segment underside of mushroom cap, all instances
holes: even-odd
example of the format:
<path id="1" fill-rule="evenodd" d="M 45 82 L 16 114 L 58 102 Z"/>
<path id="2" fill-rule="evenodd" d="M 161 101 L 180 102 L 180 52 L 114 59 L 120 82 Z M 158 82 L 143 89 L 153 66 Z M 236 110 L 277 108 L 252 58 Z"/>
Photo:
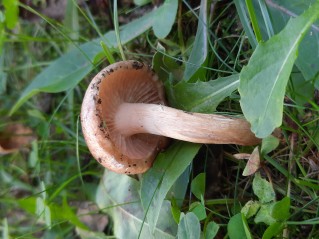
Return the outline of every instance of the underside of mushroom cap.
<path id="1" fill-rule="evenodd" d="M 108 66 L 95 76 L 91 82 L 87 90 L 82 104 L 81 115 L 82 130 L 89 149 L 96 160 L 105 167 L 118 173 L 135 174 L 142 173 L 151 167 L 154 159 L 159 151 L 167 145 L 167 139 L 161 136 L 146 134 L 124 135 L 119 133 L 114 126 L 114 117 L 118 107 L 123 103 L 140 103 L 165 104 L 164 90 L 162 85 L 155 74 L 150 67 L 142 63 L 135 61 L 123 61 Z"/>

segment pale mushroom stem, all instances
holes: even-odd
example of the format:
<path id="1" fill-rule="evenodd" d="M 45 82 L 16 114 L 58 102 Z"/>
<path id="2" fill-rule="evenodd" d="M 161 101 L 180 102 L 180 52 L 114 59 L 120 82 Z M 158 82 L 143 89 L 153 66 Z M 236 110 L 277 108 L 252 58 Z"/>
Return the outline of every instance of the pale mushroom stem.
<path id="1" fill-rule="evenodd" d="M 115 128 L 121 133 L 128 136 L 139 133 L 147 133 L 160 135 L 184 141 L 197 143 L 218 144 L 256 145 L 256 144 L 260 143 L 260 139 L 256 138 L 250 129 L 250 125 L 246 120 L 241 118 L 229 117 L 213 114 L 209 114 L 191 113 L 161 105 L 137 103 L 123 103 L 115 114 Z"/>

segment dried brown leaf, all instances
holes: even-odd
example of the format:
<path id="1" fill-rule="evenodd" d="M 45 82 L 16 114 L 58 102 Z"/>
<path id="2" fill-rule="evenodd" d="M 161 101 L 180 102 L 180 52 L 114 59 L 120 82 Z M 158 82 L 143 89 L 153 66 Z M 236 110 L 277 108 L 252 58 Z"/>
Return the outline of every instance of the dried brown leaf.
<path id="1" fill-rule="evenodd" d="M 19 123 L 15 123 L 13 124 L 9 124 L 2 130 L 0 130 L 0 155 L 3 154 L 7 154 L 15 152 L 29 144 L 35 139 L 35 137 L 32 130 L 29 128 Z"/>

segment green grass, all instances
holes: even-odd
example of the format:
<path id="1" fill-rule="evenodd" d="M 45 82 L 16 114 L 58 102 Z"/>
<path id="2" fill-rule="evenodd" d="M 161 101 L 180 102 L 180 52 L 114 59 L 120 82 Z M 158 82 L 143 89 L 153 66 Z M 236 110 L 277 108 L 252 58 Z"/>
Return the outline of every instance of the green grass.
<path id="1" fill-rule="evenodd" d="M 9 14 L 0 27 L 5 36 L 0 57 L 0 133 L 9 124 L 15 122 L 31 127 L 37 139 L 24 148 L 14 153 L 0 156 L 0 230 L 3 238 L 117 238 L 150 238 L 152 232 L 157 238 L 173 238 L 177 235 L 198 238 L 200 232 L 211 237 L 236 239 L 242 236 L 249 238 L 319 238 L 318 173 L 319 169 L 318 90 L 317 75 L 319 68 L 314 52 L 319 46 L 312 36 L 318 37 L 318 27 L 312 27 L 300 46 L 297 59 L 288 79 L 282 113 L 283 122 L 280 128 L 279 146 L 266 153 L 260 153 L 260 168 L 250 176 L 241 176 L 247 164 L 247 159 L 238 159 L 235 154 L 251 154 L 254 148 L 231 145 L 207 145 L 201 146 L 183 142 L 173 142 L 168 149 L 159 155 L 153 168 L 143 175 L 134 176 L 120 175 L 104 170 L 92 157 L 83 138 L 79 117 L 82 99 L 90 79 L 106 65 L 127 58 L 151 63 L 165 85 L 167 96 L 171 105 L 207 113 L 217 112 L 226 115 L 239 115 L 243 112 L 240 103 L 241 96 L 236 89 L 242 81 L 242 68 L 247 65 L 259 41 L 269 39 L 286 25 L 291 13 L 301 14 L 298 9 L 308 9 L 308 0 L 300 5 L 283 0 L 281 8 L 270 1 L 208 1 L 194 2 L 169 0 L 165 6 L 155 8 L 150 2 L 147 6 L 123 5 L 122 1 L 99 11 L 91 5 L 76 5 L 75 1 L 69 0 L 64 19 L 51 19 L 43 15 L 33 6 L 20 5 L 20 10 L 37 14 L 37 20 L 33 22 L 20 16 L 17 21 Z M 103 218 L 109 220 L 100 231 L 85 223 L 89 221 L 99 224 Z M 221 84 L 211 85 L 217 79 L 235 84 L 231 91 Z M 85 209 L 87 202 L 98 206 L 93 209 L 77 214 L 78 208 Z M 219 92 L 218 103 L 209 102 L 215 90 Z M 193 93 L 191 101 L 182 94 L 185 89 Z M 259 208 L 248 215 L 245 210 L 254 210 L 250 203 Z M 14 30 L 9 29 L 6 22 L 16 25 Z M 154 18 L 163 19 L 153 23 Z M 257 88 L 247 90 L 259 92 Z M 275 194 L 265 195 L 273 190 Z M 269 61 L 274 61 L 269 53 Z M 5 15 L 5 8 L 0 9 Z M 199 94 L 196 89 L 203 89 Z"/>

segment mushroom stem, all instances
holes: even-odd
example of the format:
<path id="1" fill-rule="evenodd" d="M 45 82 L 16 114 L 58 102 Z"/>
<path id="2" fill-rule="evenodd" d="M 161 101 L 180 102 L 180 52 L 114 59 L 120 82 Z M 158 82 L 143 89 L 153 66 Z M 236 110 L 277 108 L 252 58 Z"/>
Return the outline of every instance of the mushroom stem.
<path id="1" fill-rule="evenodd" d="M 245 119 L 239 118 L 229 117 L 213 114 L 191 113 L 161 105 L 137 103 L 122 103 L 116 113 L 115 128 L 122 134 L 128 136 L 140 133 L 147 133 L 164 136 L 180 140 L 197 143 L 220 144 L 256 145 L 256 144 L 260 143 L 260 139 L 256 138 L 250 129 L 250 125 Z"/>

